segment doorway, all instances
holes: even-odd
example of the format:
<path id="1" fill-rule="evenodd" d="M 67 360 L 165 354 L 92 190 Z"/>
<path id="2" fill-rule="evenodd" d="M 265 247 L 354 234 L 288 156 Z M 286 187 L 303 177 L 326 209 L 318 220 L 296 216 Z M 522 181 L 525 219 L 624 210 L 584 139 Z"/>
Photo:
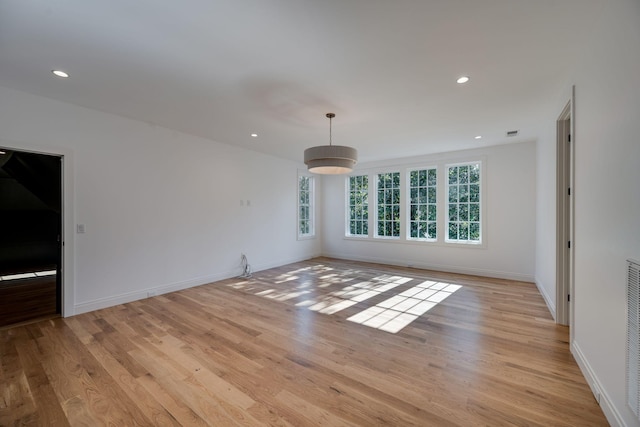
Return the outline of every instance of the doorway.
<path id="1" fill-rule="evenodd" d="M 561 113 L 557 121 L 557 184 L 556 193 L 557 197 L 556 232 L 557 243 L 556 250 L 556 323 L 571 326 L 572 322 L 573 259 L 574 244 L 572 240 L 573 232 L 573 212 L 575 188 L 573 188 L 573 163 L 575 142 L 572 138 L 573 104 L 573 96 Z"/>
<path id="2" fill-rule="evenodd" d="M 2 224 L 0 244 L 0 327 L 60 315 L 62 310 L 62 156 L 42 154 L 0 148 L 0 224 Z"/>

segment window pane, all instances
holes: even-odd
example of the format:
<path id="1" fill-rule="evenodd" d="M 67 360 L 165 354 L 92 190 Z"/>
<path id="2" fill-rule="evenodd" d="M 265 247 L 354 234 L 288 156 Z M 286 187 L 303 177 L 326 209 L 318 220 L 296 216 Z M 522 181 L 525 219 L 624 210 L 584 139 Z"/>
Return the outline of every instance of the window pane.
<path id="1" fill-rule="evenodd" d="M 469 208 L 467 204 L 460 204 L 458 210 L 459 220 L 462 221 L 468 221 L 469 219 Z"/>
<path id="2" fill-rule="evenodd" d="M 456 167 L 451 167 L 450 166 L 448 175 L 449 179 L 449 184 L 457 184 L 458 182 L 458 168 Z"/>
<path id="3" fill-rule="evenodd" d="M 416 221 L 411 221 L 410 224 L 410 236 L 414 238 L 417 238 L 418 236 L 418 222 Z"/>
<path id="4" fill-rule="evenodd" d="M 469 201 L 472 202 L 479 202 L 479 195 L 480 191 L 479 186 L 478 184 L 471 184 L 469 187 Z"/>
<path id="5" fill-rule="evenodd" d="M 470 177 L 469 182 L 472 183 L 479 183 L 480 181 L 480 166 L 479 164 L 475 164 L 470 166 L 470 171 L 469 173 Z"/>
<path id="6" fill-rule="evenodd" d="M 418 219 L 423 222 L 427 220 L 427 214 L 428 206 L 426 205 L 420 205 L 419 208 L 419 214 Z"/>
<path id="7" fill-rule="evenodd" d="M 450 223 L 448 229 L 448 238 L 451 240 L 457 240 L 458 236 L 457 231 L 457 223 Z"/>
<path id="8" fill-rule="evenodd" d="M 427 198 L 428 203 L 433 204 L 437 203 L 436 202 L 436 188 L 434 187 L 429 187 L 428 190 L 428 200 Z"/>
<path id="9" fill-rule="evenodd" d="M 414 187 L 418 186 L 419 180 L 419 172 L 417 171 L 411 171 L 410 174 L 410 187 Z"/>
<path id="10" fill-rule="evenodd" d="M 436 229 L 436 223 L 434 222 L 429 222 L 428 225 L 427 237 L 431 239 L 435 239 L 437 238 Z"/>
<path id="11" fill-rule="evenodd" d="M 461 222 L 459 228 L 459 234 L 458 239 L 461 240 L 468 240 L 469 226 L 470 225 L 466 222 Z"/>
<path id="12" fill-rule="evenodd" d="M 428 218 L 426 218 L 430 221 L 436 221 L 436 216 L 437 210 L 436 205 L 429 205 L 428 208 Z"/>
<path id="13" fill-rule="evenodd" d="M 437 182 L 436 169 L 429 169 L 428 174 L 428 185 L 431 186 L 435 186 Z"/>
<path id="14" fill-rule="evenodd" d="M 420 176 L 419 183 L 420 186 L 426 186 L 427 184 L 427 171 L 423 170 L 419 171 L 418 172 Z"/>
<path id="15" fill-rule="evenodd" d="M 458 205 L 456 204 L 451 204 L 449 207 L 449 221 L 458 221 Z"/>
<path id="16" fill-rule="evenodd" d="M 417 191 L 419 191 L 419 198 L 418 202 L 422 204 L 426 204 L 428 202 L 428 198 L 427 194 L 428 190 L 425 188 L 421 188 Z"/>
<path id="17" fill-rule="evenodd" d="M 459 202 L 463 202 L 465 203 L 469 201 L 468 196 L 469 192 L 468 185 L 459 185 L 458 189 L 459 193 L 458 196 Z"/>
<path id="18" fill-rule="evenodd" d="M 458 201 L 458 186 L 453 185 L 455 186 L 449 186 L 449 202 L 452 203 L 457 203 Z"/>
<path id="19" fill-rule="evenodd" d="M 480 239 L 480 224 L 476 222 L 472 222 L 469 226 L 469 239 L 473 241 L 479 241 Z"/>
<path id="20" fill-rule="evenodd" d="M 463 184 L 467 184 L 469 181 L 469 167 L 467 166 L 462 166 L 460 167 L 459 168 L 459 182 L 457 183 Z"/>
<path id="21" fill-rule="evenodd" d="M 479 204 L 475 203 L 471 203 L 469 206 L 469 220 L 477 222 L 480 219 Z"/>

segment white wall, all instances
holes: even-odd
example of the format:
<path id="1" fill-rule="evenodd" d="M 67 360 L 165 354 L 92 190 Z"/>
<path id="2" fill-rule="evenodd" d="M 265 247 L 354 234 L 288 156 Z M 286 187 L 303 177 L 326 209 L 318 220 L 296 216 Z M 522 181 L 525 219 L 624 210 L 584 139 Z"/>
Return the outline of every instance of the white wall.
<path id="1" fill-rule="evenodd" d="M 567 92 L 566 98 L 559 97 L 565 104 L 561 105 L 558 110 L 549 115 L 547 125 L 543 127 L 544 131 L 538 140 L 536 161 L 536 227 L 535 282 L 540 292 L 543 296 L 554 318 L 556 317 L 556 157 L 556 122 L 564 106 L 571 98 L 571 92 Z"/>
<path id="2" fill-rule="evenodd" d="M 572 351 L 596 395 L 600 396 L 600 403 L 611 425 L 640 426 L 639 422 L 626 404 L 625 368 L 626 344 L 626 258 L 640 259 L 640 84 L 637 79 L 640 74 L 640 3 L 636 0 L 615 0 L 606 3 L 598 20 L 589 30 L 575 51 L 580 52 L 574 62 L 573 76 L 564 93 L 569 94 L 571 85 L 575 84 L 574 144 L 575 148 L 575 184 L 572 192 L 575 197 L 575 233 L 572 246 L 575 258 L 575 287 L 572 297 L 574 313 Z M 555 254 L 553 238 L 539 238 L 556 227 L 551 221 L 551 208 L 539 206 L 539 228 L 537 277 L 542 281 L 552 280 L 549 257 L 539 256 L 546 251 Z M 555 133 L 540 143 L 539 153 L 538 184 L 550 198 L 555 197 L 551 182 L 544 173 L 555 170 L 555 155 L 551 154 L 555 141 Z M 562 97 L 554 113 L 558 116 L 568 98 Z"/>
<path id="3" fill-rule="evenodd" d="M 66 216 L 86 225 L 86 234 L 75 234 L 73 220 L 66 224 L 67 267 L 70 271 L 65 289 L 65 315 L 81 312 L 145 297 L 148 291 L 163 292 L 204 283 L 240 274 L 240 253 L 246 253 L 254 271 L 320 255 L 320 239 L 298 241 L 296 235 L 297 163 L 237 148 L 143 123 L 0 87 L 0 147 L 64 154 L 67 179 L 66 197 L 72 203 L 66 205 Z"/>
<path id="4" fill-rule="evenodd" d="M 483 235 L 486 245 L 481 248 L 464 245 L 450 245 L 381 240 L 372 238 L 365 240 L 345 239 L 345 177 L 325 177 L 323 182 L 324 188 L 323 214 L 324 222 L 324 240 L 323 251 L 325 255 L 342 258 L 411 266 L 494 277 L 534 281 L 535 245 L 535 172 L 536 146 L 534 142 L 513 144 L 379 163 L 358 165 L 354 173 L 382 170 L 403 170 L 408 164 L 427 166 L 465 161 L 484 160 L 486 185 L 483 200 L 487 222 Z"/>

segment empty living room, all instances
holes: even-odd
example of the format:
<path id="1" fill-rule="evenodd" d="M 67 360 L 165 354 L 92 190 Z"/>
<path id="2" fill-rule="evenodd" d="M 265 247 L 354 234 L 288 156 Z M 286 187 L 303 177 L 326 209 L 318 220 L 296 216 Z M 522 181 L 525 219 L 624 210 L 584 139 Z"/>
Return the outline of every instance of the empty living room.
<path id="1" fill-rule="evenodd" d="M 480 0 L 370 1 L 218 0 L 210 2 L 92 2 L 88 1 L 0 2 L 0 330 L 0 425 L 138 426 L 640 426 L 640 85 L 640 3 L 636 0 Z"/>

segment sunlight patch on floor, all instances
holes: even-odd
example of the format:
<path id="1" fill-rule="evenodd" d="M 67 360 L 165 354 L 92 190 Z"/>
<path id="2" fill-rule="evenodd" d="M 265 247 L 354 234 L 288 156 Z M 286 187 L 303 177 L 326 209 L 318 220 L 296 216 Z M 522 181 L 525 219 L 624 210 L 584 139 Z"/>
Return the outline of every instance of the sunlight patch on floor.
<path id="1" fill-rule="evenodd" d="M 348 283 L 358 281 L 358 276 L 355 271 L 353 276 L 333 273 L 331 268 L 317 269 L 311 277 L 303 276 L 304 268 L 274 276 L 275 283 L 279 284 L 298 280 L 297 286 L 287 291 L 271 288 L 264 281 L 254 282 L 244 280 L 227 285 L 237 289 L 244 289 L 264 298 L 280 301 L 297 299 L 296 307 L 300 307 L 324 314 L 331 315 L 390 291 L 397 287 L 407 284 L 415 279 L 396 275 L 384 274 L 354 283 Z M 349 321 L 392 333 L 397 333 L 430 310 L 462 287 L 455 284 L 427 280 L 392 296 L 348 318 Z M 315 295 L 315 289 L 338 285 L 340 288 L 321 296 Z M 315 285 L 316 280 L 321 283 Z"/>
<path id="2" fill-rule="evenodd" d="M 430 281 L 426 281 L 361 312 L 348 318 L 347 320 L 367 326 L 393 333 L 398 332 L 461 288 L 462 286 L 453 284 Z"/>
<path id="3" fill-rule="evenodd" d="M 312 300 L 305 300 L 295 305 L 307 308 L 325 314 L 333 314 L 376 296 L 412 280 L 410 278 L 395 276 L 381 276 L 368 281 L 364 281 L 345 287 L 340 290 L 335 291 L 325 296 L 320 301 Z"/>

